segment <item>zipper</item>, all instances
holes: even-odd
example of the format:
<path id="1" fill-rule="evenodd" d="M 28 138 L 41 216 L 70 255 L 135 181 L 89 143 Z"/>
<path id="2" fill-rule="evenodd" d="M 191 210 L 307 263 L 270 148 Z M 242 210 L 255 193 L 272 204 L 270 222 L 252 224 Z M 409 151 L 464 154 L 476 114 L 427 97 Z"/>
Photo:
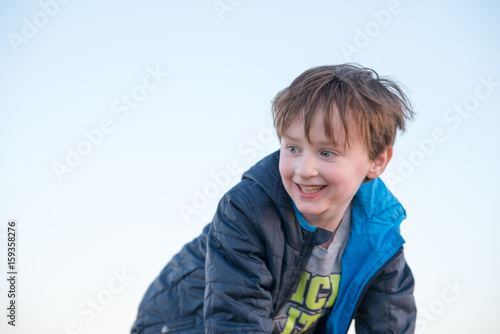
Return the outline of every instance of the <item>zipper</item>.
<path id="1" fill-rule="evenodd" d="M 284 296 L 286 297 L 281 300 L 279 307 L 278 306 L 270 317 L 273 318 L 280 312 L 282 308 L 292 295 L 297 284 L 304 269 L 307 264 L 307 260 L 312 252 L 314 246 L 309 243 L 312 238 L 314 232 L 309 232 L 309 236 L 305 240 L 305 244 L 308 246 L 303 250 L 305 253 L 304 259 L 298 269 L 294 274 L 295 276 L 289 287 L 287 292 Z"/>

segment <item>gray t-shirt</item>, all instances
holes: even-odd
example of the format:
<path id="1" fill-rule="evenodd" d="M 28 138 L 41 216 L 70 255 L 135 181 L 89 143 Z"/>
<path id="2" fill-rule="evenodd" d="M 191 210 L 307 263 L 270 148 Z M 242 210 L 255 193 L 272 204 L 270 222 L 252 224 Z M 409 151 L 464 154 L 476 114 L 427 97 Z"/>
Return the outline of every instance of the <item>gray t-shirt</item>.
<path id="1" fill-rule="evenodd" d="M 340 259 L 347 243 L 350 233 L 352 203 L 347 209 L 330 245 L 325 249 L 320 246 L 314 247 L 299 281 L 290 299 L 273 319 L 273 333 L 293 334 L 300 333 L 312 333 L 319 319 L 326 314 L 328 314 L 333 306 L 338 293 L 341 271 Z"/>

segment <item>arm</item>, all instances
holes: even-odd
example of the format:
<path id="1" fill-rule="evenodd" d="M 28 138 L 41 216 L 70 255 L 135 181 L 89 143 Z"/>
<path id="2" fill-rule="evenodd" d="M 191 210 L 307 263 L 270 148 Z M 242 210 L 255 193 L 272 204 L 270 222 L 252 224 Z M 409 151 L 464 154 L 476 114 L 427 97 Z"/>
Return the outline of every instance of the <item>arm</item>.
<path id="1" fill-rule="evenodd" d="M 392 333 L 414 333 L 416 318 L 416 308 L 413 295 L 414 285 L 414 279 L 412 273 L 405 260 L 402 248 L 374 281 L 369 288 L 360 305 L 355 318 L 356 333 L 361 334 Z"/>
<path id="2" fill-rule="evenodd" d="M 270 290 L 273 279 L 266 265 L 266 256 L 264 244 L 255 223 L 254 212 L 249 206 L 242 194 L 234 190 L 225 195 L 220 203 L 207 239 L 206 278 L 206 283 L 204 303 L 204 318 L 206 333 L 272 333 L 272 321 L 270 314 L 273 303 Z"/>

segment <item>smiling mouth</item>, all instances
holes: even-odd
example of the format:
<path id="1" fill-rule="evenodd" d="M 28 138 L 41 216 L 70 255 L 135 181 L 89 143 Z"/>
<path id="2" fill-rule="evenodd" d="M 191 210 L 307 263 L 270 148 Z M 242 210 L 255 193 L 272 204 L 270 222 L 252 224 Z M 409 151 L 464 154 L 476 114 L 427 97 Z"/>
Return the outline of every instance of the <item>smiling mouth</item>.
<path id="1" fill-rule="evenodd" d="M 324 188 L 326 186 L 308 186 L 298 185 L 301 191 L 303 191 L 305 193 L 314 193 L 318 192 Z"/>

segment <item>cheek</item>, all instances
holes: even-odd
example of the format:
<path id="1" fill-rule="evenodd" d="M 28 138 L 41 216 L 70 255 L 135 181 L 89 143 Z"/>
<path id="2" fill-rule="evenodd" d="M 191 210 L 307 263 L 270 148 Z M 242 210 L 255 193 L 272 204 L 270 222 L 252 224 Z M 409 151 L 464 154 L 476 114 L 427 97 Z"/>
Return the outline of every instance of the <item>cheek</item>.
<path id="1" fill-rule="evenodd" d="M 356 179 L 354 175 L 356 173 L 352 167 L 350 168 L 331 168 L 324 173 L 325 177 L 328 182 L 333 185 L 338 189 L 345 189 L 351 187 L 351 180 Z"/>
<path id="2" fill-rule="evenodd" d="M 328 183 L 337 187 L 341 186 L 342 184 L 342 180 L 344 180 L 347 178 L 341 174 L 339 171 L 330 171 L 326 174 L 322 174 L 326 176 L 324 177 Z"/>
<path id="3" fill-rule="evenodd" d="M 293 175 L 293 167 L 289 160 L 287 158 L 281 157 L 280 159 L 279 166 L 279 170 L 284 183 L 286 183 L 289 178 Z"/>
<path id="4" fill-rule="evenodd" d="M 365 176 L 364 169 L 357 166 L 349 166 L 348 168 L 344 168 L 335 172 L 330 174 L 330 179 L 336 186 L 338 190 L 345 194 L 350 194 L 357 191 Z"/>

